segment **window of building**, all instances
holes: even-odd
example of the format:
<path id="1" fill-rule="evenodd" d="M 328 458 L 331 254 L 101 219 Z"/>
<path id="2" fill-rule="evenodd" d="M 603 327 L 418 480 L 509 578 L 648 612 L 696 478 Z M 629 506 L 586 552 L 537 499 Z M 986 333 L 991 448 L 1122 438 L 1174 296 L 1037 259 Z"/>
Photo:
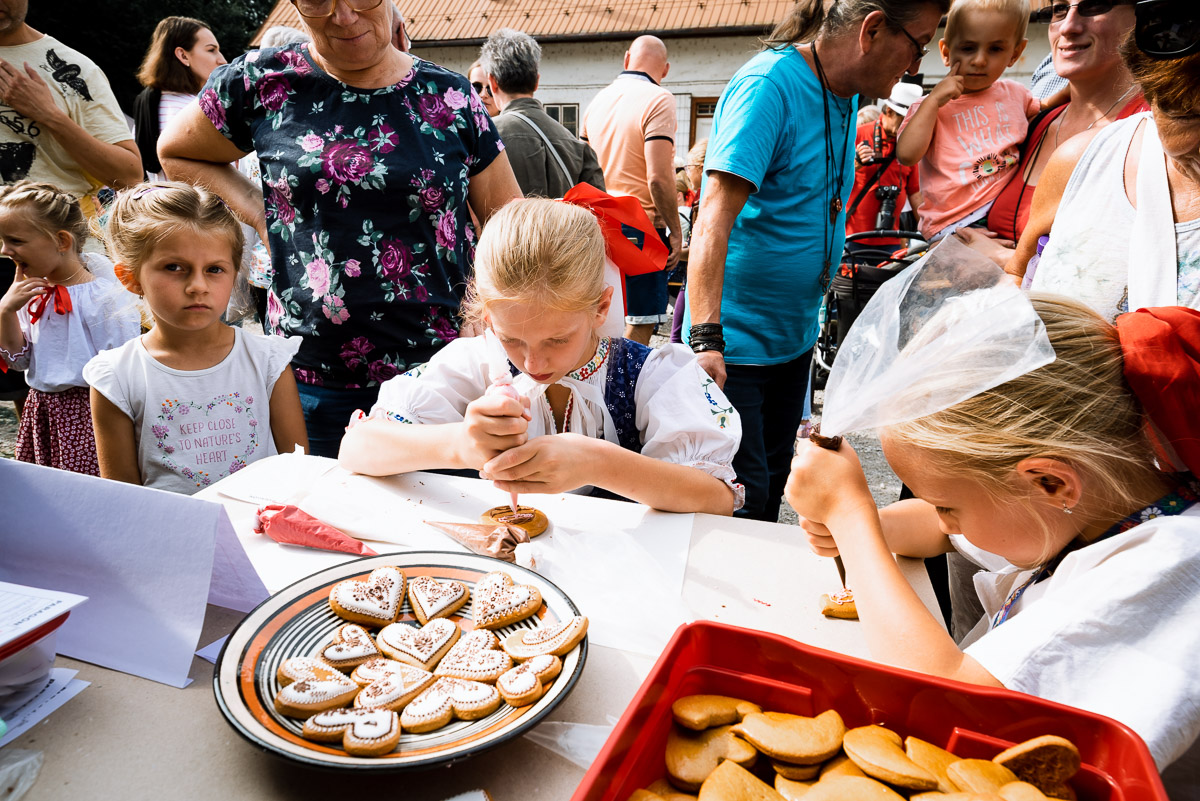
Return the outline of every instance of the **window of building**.
<path id="1" fill-rule="evenodd" d="M 693 97 L 692 102 L 692 109 L 689 142 L 694 143 L 709 137 L 711 132 L 717 104 L 719 97 Z"/>
<path id="2" fill-rule="evenodd" d="M 544 109 L 549 116 L 558 122 L 571 132 L 572 135 L 578 136 L 578 128 L 579 104 L 545 104 Z"/>

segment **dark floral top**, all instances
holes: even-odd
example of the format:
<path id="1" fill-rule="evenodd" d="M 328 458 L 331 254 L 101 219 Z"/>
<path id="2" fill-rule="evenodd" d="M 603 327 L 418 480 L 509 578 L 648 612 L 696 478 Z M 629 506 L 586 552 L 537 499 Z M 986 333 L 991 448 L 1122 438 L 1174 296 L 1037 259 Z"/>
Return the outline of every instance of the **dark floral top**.
<path id="1" fill-rule="evenodd" d="M 474 257 L 474 236 L 467 204 L 468 178 L 486 168 L 504 148 L 494 126 L 466 78 L 416 57 L 412 71 L 396 85 L 367 91 L 342 84 L 316 65 L 305 44 L 251 51 L 214 72 L 199 98 L 201 108 L 215 127 L 242 151 L 258 151 L 274 272 L 267 308 L 269 333 L 304 336 L 294 364 L 298 381 L 337 388 L 371 387 L 428 360 L 440 347 L 457 336 L 457 313 Z"/>

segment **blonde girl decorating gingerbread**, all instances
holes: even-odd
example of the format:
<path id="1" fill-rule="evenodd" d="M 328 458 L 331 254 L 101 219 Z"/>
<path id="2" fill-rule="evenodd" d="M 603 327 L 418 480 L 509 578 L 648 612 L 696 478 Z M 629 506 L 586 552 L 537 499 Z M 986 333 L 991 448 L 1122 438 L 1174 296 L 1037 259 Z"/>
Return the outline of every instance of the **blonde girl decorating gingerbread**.
<path id="1" fill-rule="evenodd" d="M 99 475 L 87 388 L 82 373 L 85 364 L 101 349 L 116 347 L 140 333 L 138 313 L 112 276 L 112 266 L 103 256 L 82 252 L 88 228 L 77 200 L 50 184 L 23 181 L 0 189 L 0 254 L 16 263 L 16 279 L 0 301 L 0 369 L 23 370 L 31 390 L 21 418 L 15 456 L 20 460 L 93 475 Z"/>
<path id="2" fill-rule="evenodd" d="M 907 363 L 911 378 L 865 367 L 865 360 L 847 350 L 846 376 L 853 376 L 860 404 L 842 392 L 843 422 L 834 432 L 878 427 L 887 461 L 918 497 L 877 512 L 854 450 L 845 444 L 835 453 L 804 443 L 799 447 L 786 493 L 818 554 L 842 556 L 873 657 L 941 677 L 1017 690 L 1113 717 L 1136 730 L 1149 745 L 1171 797 L 1194 798 L 1200 788 L 1200 685 L 1194 679 L 1200 656 L 1200 490 L 1192 474 L 1200 464 L 1194 407 L 1200 388 L 1200 313 L 1182 308 L 1143 309 L 1110 325 L 1082 303 L 1051 295 L 1024 296 L 1009 286 L 980 289 L 979 270 L 967 270 L 953 281 L 932 281 L 926 286 L 975 286 L 938 305 L 933 326 L 892 325 L 904 343 L 892 364 Z M 999 562 L 997 570 L 978 573 L 974 583 L 986 614 L 959 647 L 903 580 L 892 555 L 930 556 L 953 548 Z M 1019 303 L 1037 315 L 1028 332 L 1048 343 L 1047 356 L 1003 374 L 1037 345 L 1008 330 L 1005 341 L 984 326 L 986 292 L 1008 296 L 1002 317 L 1020 315 Z M 866 309 L 868 339 L 889 342 L 879 316 Z M 941 332 L 947 358 L 920 359 Z M 955 400 L 953 379 L 978 382 Z M 1189 472 L 1174 473 L 1170 459 L 1181 457 Z M 891 305 L 903 319 L 906 302 L 890 296 Z"/>
<path id="3" fill-rule="evenodd" d="M 426 364 L 385 382 L 371 414 L 348 428 L 339 457 L 343 466 L 363 474 L 384 475 L 423 469 L 472 469 L 504 491 L 548 494 L 593 487 L 667 511 L 731 514 L 740 504 L 742 491 L 730 464 L 741 437 L 739 417 L 685 347 L 673 345 L 653 350 L 634 342 L 600 335 L 614 291 L 604 283 L 605 243 L 600 224 L 589 210 L 559 200 L 527 199 L 508 203 L 489 222 L 481 236 L 465 311 L 487 329 L 484 336 L 454 340 Z M 511 379 L 521 399 L 484 392 L 497 380 Z"/>
<path id="4" fill-rule="evenodd" d="M 180 183 L 150 183 L 122 192 L 112 206 L 105 233 L 107 247 L 116 260 L 116 275 L 130 292 L 143 296 L 155 323 L 149 332 L 116 349 L 102 352 L 85 367 L 84 375 L 89 383 L 101 472 L 103 477 L 191 494 L 261 458 L 308 445 L 299 400 L 289 362 L 300 344 L 296 338 L 254 335 L 225 324 L 221 319 L 233 288 L 244 245 L 242 229 L 222 199 L 204 189 Z"/>

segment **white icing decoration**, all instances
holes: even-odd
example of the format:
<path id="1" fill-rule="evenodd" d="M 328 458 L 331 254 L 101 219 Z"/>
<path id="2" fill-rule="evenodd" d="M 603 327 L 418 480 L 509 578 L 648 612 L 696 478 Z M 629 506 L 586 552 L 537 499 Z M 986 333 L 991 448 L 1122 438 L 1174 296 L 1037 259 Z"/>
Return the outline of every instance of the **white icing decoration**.
<path id="1" fill-rule="evenodd" d="M 410 581 L 410 595 L 421 604 L 422 609 L 430 616 L 435 615 L 451 606 L 464 597 L 466 590 L 465 584 L 455 581 L 442 582 L 427 576 L 418 576 Z"/>
<path id="2" fill-rule="evenodd" d="M 395 623 L 384 628 L 377 636 L 380 642 L 395 650 L 408 654 L 423 661 L 427 661 L 452 638 L 457 627 L 453 622 L 443 618 L 430 620 L 425 626 L 418 629 L 403 623 Z"/>
<path id="3" fill-rule="evenodd" d="M 343 661 L 362 658 L 377 655 L 379 651 L 364 628 L 355 624 L 350 624 L 340 628 L 334 640 L 323 652 L 323 656 L 330 661 Z"/>
<path id="4" fill-rule="evenodd" d="M 352 708 L 324 711 L 313 717 L 310 723 L 315 727 L 335 729 L 350 725 L 352 736 L 360 740 L 382 739 L 391 736 L 398 720 L 394 712 L 387 710 Z"/>
<path id="5" fill-rule="evenodd" d="M 334 597 L 338 605 L 350 612 L 380 619 L 394 618 L 401 604 L 404 588 L 404 575 L 398 568 L 385 566 L 373 570 L 367 580 L 350 580 L 339 583 L 333 588 Z"/>

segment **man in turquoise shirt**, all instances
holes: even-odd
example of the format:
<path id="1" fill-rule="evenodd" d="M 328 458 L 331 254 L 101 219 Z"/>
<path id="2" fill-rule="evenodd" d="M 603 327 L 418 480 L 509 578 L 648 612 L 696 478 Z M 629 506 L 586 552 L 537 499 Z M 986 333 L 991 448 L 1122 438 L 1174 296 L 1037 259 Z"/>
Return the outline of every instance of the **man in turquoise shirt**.
<path id="1" fill-rule="evenodd" d="M 687 341 L 742 416 L 744 437 L 733 465 L 746 489 L 745 517 L 776 521 L 802 411 L 821 295 L 840 259 L 845 227 L 844 207 L 853 184 L 856 96 L 886 97 L 904 73 L 917 68 L 949 0 L 839 0 L 825 12 L 821 0 L 801 0 L 768 39 L 769 48 L 751 59 L 731 80 L 718 105 L 705 163 L 704 205 L 692 237 L 688 279 Z"/>

